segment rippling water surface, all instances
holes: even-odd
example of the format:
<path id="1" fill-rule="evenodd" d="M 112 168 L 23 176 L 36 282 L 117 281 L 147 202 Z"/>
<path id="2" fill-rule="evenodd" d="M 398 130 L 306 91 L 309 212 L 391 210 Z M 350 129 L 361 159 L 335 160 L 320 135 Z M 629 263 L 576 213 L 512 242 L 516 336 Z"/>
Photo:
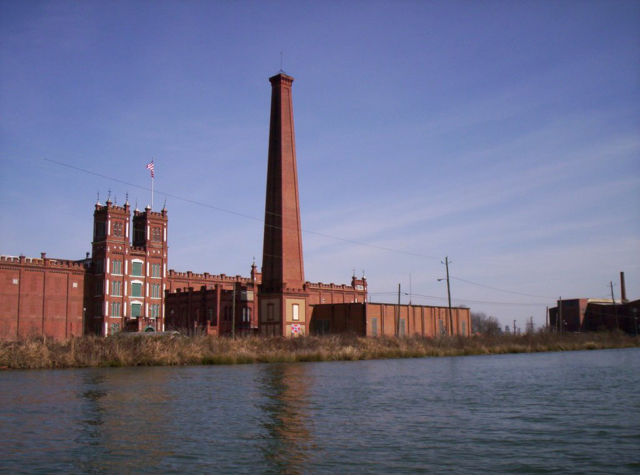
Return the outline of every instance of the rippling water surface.
<path id="1" fill-rule="evenodd" d="M 640 473 L 640 349 L 602 351 L 352 362 L 203 367 L 128 368 L 43 371 L 0 372 L 0 471 L 57 473 L 543 473 Z"/>

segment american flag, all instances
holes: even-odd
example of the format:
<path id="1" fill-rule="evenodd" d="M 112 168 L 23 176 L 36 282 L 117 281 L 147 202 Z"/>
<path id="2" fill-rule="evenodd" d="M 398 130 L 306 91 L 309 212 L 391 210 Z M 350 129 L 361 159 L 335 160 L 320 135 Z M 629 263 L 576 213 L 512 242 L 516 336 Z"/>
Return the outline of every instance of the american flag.
<path id="1" fill-rule="evenodd" d="M 147 170 L 148 168 L 151 172 L 151 177 L 153 178 L 155 177 L 154 168 L 154 163 L 152 160 L 146 167 Z"/>

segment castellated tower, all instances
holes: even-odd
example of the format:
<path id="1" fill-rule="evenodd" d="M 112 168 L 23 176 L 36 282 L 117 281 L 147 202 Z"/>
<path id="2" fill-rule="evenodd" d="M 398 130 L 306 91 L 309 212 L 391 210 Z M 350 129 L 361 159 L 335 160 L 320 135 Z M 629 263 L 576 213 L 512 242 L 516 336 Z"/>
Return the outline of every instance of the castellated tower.
<path id="1" fill-rule="evenodd" d="M 260 291 L 260 334 L 271 336 L 295 336 L 307 333 L 308 293 L 305 284 L 295 144 L 292 98 L 292 86 L 293 78 L 281 73 L 269 79 L 272 86 L 268 163 L 262 269 L 262 283 Z"/>
<path id="2" fill-rule="evenodd" d="M 92 247 L 91 269 L 93 277 L 87 286 L 87 315 L 86 322 L 87 332 L 109 336 L 125 329 L 141 331 L 151 328 L 158 332 L 164 330 L 164 294 L 168 253 L 167 238 L 167 211 L 153 212 L 148 206 L 144 211 L 134 210 L 133 225 L 131 225 L 130 207 L 128 201 L 121 207 L 115 205 L 108 199 L 104 206 L 99 203 L 95 204 L 94 219 L 94 236 Z M 129 244 L 133 237 L 133 245 Z"/>

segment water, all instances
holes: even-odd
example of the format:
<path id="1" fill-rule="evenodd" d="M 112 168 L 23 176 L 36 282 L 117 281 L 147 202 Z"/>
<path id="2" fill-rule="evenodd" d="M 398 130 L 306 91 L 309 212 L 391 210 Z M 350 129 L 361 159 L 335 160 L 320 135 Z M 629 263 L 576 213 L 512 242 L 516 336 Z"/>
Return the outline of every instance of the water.
<path id="1" fill-rule="evenodd" d="M 640 473 L 640 349 L 602 351 L 353 362 L 203 367 L 133 368 L 0 372 L 0 471 L 15 473 L 390 473 Z"/>

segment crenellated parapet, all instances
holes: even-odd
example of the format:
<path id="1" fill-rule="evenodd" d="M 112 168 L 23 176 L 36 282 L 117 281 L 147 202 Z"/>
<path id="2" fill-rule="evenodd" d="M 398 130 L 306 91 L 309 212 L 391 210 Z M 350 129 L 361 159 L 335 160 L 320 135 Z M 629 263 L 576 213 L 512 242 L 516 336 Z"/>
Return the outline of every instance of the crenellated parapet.
<path id="1" fill-rule="evenodd" d="M 46 253 L 42 253 L 40 258 L 20 256 L 16 256 L 0 255 L 0 263 L 37 267 L 45 267 L 54 268 L 77 271 L 85 271 L 88 267 L 86 263 L 77 261 L 47 258 Z"/>
<path id="2" fill-rule="evenodd" d="M 248 277 L 243 277 L 239 275 L 233 276 L 228 276 L 224 273 L 220 274 L 198 273 L 193 273 L 192 271 L 180 272 L 170 269 L 168 272 L 168 279 L 176 279 L 194 281 L 201 281 L 213 283 L 218 283 L 222 282 L 229 283 L 237 282 L 242 283 L 249 284 L 253 282 L 252 278 Z"/>
<path id="3" fill-rule="evenodd" d="M 353 287 L 345 284 L 336 284 L 332 283 L 326 284 L 321 282 L 313 283 L 307 282 L 306 285 L 311 290 L 319 289 L 334 290 L 343 290 L 341 291 L 355 290 Z"/>

